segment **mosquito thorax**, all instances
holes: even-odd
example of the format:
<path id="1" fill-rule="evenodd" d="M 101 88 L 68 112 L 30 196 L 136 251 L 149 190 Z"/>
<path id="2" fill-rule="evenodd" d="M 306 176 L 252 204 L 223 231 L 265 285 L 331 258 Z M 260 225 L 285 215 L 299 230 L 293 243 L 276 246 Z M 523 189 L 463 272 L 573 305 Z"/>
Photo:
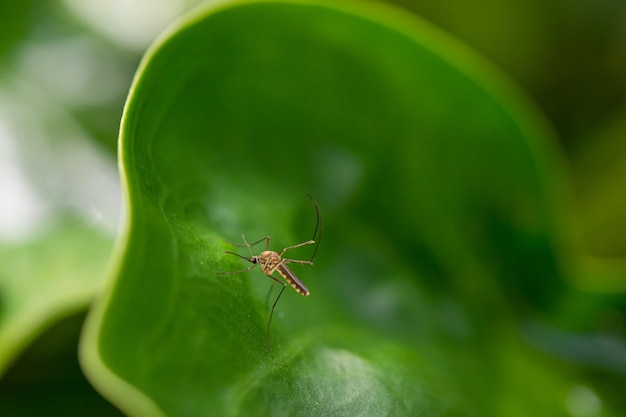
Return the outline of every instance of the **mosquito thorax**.
<path id="1" fill-rule="evenodd" d="M 265 261 L 269 259 L 275 259 L 278 261 L 280 261 L 280 257 L 275 251 L 271 251 L 267 250 L 262 252 L 258 256 L 260 259 Z"/>

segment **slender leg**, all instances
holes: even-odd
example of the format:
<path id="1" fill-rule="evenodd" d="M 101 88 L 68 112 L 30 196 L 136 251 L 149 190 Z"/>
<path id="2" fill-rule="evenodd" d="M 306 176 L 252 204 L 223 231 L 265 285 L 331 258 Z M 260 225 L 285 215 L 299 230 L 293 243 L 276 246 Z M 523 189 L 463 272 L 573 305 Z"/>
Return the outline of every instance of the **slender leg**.
<path id="1" fill-rule="evenodd" d="M 275 308 L 282 294 L 286 287 L 286 284 L 282 283 L 273 277 L 271 277 L 282 285 L 282 287 L 279 293 L 272 306 L 267 326 L 266 337 L 266 343 L 268 348 L 271 353 L 272 351 L 270 340 L 270 328 Z"/>
<path id="2" fill-rule="evenodd" d="M 279 254 L 280 258 L 286 251 L 293 249 L 307 245 L 314 244 L 315 242 L 314 240 L 311 240 L 295 245 L 284 248 Z"/>
<path id="3" fill-rule="evenodd" d="M 317 243 L 311 257 L 311 262 L 314 260 L 322 239 L 322 224 L 319 206 L 313 197 L 309 193 L 305 192 L 305 195 L 310 199 L 313 204 L 315 208 L 316 214 L 316 224 L 313 235 L 311 239 L 312 241 L 316 241 Z M 319 230 L 319 235 L 318 233 Z"/>
<path id="4" fill-rule="evenodd" d="M 271 347 L 270 338 L 270 328 L 275 308 L 276 305 L 287 285 L 281 281 L 277 278 L 271 275 L 266 275 L 273 280 L 272 289 L 274 283 L 279 283 L 282 287 L 279 293 L 272 306 L 270 314 L 268 321 L 266 333 L 266 343 L 270 352 L 272 351 Z M 268 297 L 269 299 L 269 292 Z"/>
<path id="5" fill-rule="evenodd" d="M 227 241 L 228 243 L 234 245 L 232 246 L 245 247 L 252 247 L 265 240 L 267 242 L 266 246 L 269 246 L 269 242 L 270 238 L 269 236 L 264 237 L 259 240 L 252 243 L 248 243 L 243 234 L 242 237 L 245 243 L 244 244 L 232 243 L 234 242 Z"/>
<path id="6" fill-rule="evenodd" d="M 242 238 L 246 245 L 242 245 L 247 247 L 249 251 L 251 256 L 253 256 L 251 248 L 261 242 L 265 240 L 266 241 L 265 250 L 267 251 L 269 247 L 270 242 L 270 238 L 271 237 L 267 236 L 257 241 L 252 243 L 248 243 L 246 240 L 244 235 L 242 233 Z"/>
<path id="7" fill-rule="evenodd" d="M 265 308 L 268 308 L 269 306 L 269 300 L 275 284 L 275 281 L 272 281 L 271 285 L 268 290 L 265 301 Z"/>
<path id="8" fill-rule="evenodd" d="M 220 275 L 233 275 L 238 274 L 249 271 L 258 265 L 259 264 L 253 264 L 247 268 L 241 270 L 233 271 L 218 272 L 215 274 Z M 244 259 L 248 259 L 242 256 L 232 252 L 226 252 L 228 253 L 236 255 L 241 257 Z"/>
<path id="9" fill-rule="evenodd" d="M 241 237 L 245 243 L 235 243 L 228 240 L 224 239 L 225 242 L 230 244 L 234 246 L 238 246 L 242 248 L 250 248 L 256 245 L 257 245 L 265 240 L 267 242 L 265 245 L 265 249 L 266 251 L 269 246 L 269 242 L 270 238 L 269 236 L 265 236 L 264 238 L 260 239 L 255 242 L 250 243 L 249 244 L 244 235 L 241 235 Z"/>
<path id="10" fill-rule="evenodd" d="M 224 241 L 234 246 L 241 247 L 252 247 L 261 242 L 265 240 L 269 241 L 270 238 L 271 237 L 267 236 L 257 241 L 252 243 L 248 243 L 243 234 L 242 237 L 245 243 L 235 243 L 228 240 L 224 239 Z M 269 246 L 269 242 L 268 244 L 265 246 Z"/>
<path id="11" fill-rule="evenodd" d="M 286 259 L 282 259 L 281 264 L 285 264 L 294 263 L 300 264 L 313 265 L 313 261 L 304 260 Z"/>

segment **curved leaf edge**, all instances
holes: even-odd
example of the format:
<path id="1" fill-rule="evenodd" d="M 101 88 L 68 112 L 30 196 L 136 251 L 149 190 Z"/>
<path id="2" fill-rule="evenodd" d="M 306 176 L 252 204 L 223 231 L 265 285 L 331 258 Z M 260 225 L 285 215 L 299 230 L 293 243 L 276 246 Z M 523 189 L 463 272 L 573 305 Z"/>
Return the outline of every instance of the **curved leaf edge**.
<path id="1" fill-rule="evenodd" d="M 21 314 L 19 319 L 10 322 L 0 333 L 0 379 L 5 374 L 25 350 L 29 346 L 54 324 L 75 314 L 86 311 L 97 291 L 85 289 L 73 295 L 60 297 L 40 307 L 31 308 L 26 312 Z"/>
<path id="2" fill-rule="evenodd" d="M 113 238 L 87 225 L 80 219 L 53 221 L 39 229 L 37 234 L 28 240 L 6 245 L 2 248 L 3 259 L 1 262 L 4 269 L 0 274 L 0 296 L 8 299 L 0 300 L 1 304 L 7 303 L 7 309 L 0 307 L 0 371 L 0 379 L 26 354 L 29 347 L 43 337 L 45 333 L 57 323 L 76 314 L 86 312 L 101 286 L 104 275 L 103 267 L 109 257 Z M 77 245 L 96 249 L 92 252 L 84 253 L 76 253 Z M 31 289 L 27 294 L 20 291 L 17 285 L 24 285 Z M 73 254 L 68 257 L 63 257 L 69 253 Z"/>

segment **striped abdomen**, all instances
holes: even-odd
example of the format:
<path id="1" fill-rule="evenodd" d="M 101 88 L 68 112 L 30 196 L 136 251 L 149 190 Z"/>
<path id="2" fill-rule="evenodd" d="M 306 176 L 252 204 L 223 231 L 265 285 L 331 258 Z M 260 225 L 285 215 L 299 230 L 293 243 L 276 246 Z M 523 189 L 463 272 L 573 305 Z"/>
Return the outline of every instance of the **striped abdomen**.
<path id="1" fill-rule="evenodd" d="M 294 290 L 303 296 L 307 296 L 310 294 L 308 289 L 306 287 L 292 271 L 285 265 L 281 263 L 277 267 L 276 269 L 279 273 L 289 284 Z"/>

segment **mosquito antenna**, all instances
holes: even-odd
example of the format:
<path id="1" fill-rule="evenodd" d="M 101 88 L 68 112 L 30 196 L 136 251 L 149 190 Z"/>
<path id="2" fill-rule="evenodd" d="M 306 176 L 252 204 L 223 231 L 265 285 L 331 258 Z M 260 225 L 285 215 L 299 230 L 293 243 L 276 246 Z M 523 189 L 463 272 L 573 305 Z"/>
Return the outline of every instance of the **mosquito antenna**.
<path id="1" fill-rule="evenodd" d="M 311 240 L 316 241 L 316 245 L 313 254 L 311 258 L 311 263 L 315 257 L 321 242 L 322 234 L 322 225 L 320 211 L 318 204 L 314 198 L 306 191 L 305 194 L 312 202 L 315 208 L 316 212 L 316 217 L 317 219 L 315 229 Z M 316 237 L 318 234 L 319 229 L 319 235 L 317 240 Z"/>
<path id="2" fill-rule="evenodd" d="M 253 262 L 252 259 L 253 255 L 251 258 L 246 257 L 235 252 L 229 251 L 224 251 L 224 253 L 226 253 L 231 254 L 248 261 L 249 262 Z"/>

